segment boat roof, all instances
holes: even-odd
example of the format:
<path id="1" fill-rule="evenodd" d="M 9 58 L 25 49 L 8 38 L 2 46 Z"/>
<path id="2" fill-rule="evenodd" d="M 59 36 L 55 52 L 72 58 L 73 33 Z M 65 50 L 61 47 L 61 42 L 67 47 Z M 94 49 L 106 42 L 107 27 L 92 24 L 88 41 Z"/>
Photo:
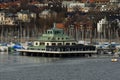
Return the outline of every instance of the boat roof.
<path id="1" fill-rule="evenodd" d="M 57 42 L 62 41 L 75 41 L 75 39 L 65 34 L 63 29 L 56 28 L 55 25 L 53 28 L 49 29 L 48 29 L 46 33 L 42 34 L 43 35 L 38 38 L 39 41 L 44 41 L 42 42 L 47 41 L 53 42 L 52 41 L 54 42 L 57 41 Z"/>

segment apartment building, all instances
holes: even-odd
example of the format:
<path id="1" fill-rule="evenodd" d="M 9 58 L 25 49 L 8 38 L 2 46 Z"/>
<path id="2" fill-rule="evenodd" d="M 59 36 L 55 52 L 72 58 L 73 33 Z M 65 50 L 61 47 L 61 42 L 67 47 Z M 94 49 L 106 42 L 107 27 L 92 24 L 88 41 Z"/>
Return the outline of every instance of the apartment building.
<path id="1" fill-rule="evenodd" d="M 15 17 L 12 16 L 14 15 L 10 13 L 8 14 L 4 13 L 6 12 L 0 12 L 0 25 L 15 25 Z"/>
<path id="2" fill-rule="evenodd" d="M 36 13 L 31 12 L 28 10 L 21 10 L 19 13 L 18 11 L 16 15 L 18 16 L 18 20 L 20 20 L 24 22 L 30 22 L 31 17 L 32 18 L 36 18 Z"/>

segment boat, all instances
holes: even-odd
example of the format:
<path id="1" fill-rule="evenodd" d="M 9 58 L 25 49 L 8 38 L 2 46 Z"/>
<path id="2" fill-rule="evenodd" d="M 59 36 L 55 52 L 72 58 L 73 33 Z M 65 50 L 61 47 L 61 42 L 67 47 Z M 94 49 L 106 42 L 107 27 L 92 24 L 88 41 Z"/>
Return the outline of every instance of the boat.
<path id="1" fill-rule="evenodd" d="M 27 49 L 17 49 L 18 53 L 19 51 L 21 55 L 35 55 L 50 56 L 91 56 L 92 54 L 96 54 L 97 52 L 96 47 L 92 45 L 88 45 L 78 44 L 78 41 L 73 38 L 72 37 L 65 34 L 63 29 L 60 29 L 56 27 L 55 22 L 53 28 L 47 30 L 46 33 L 42 34 L 39 38 L 34 41 L 33 41 L 32 45 L 27 47 Z"/>
<path id="2" fill-rule="evenodd" d="M 119 60 L 115 58 L 114 58 L 110 60 L 112 61 L 110 62 L 117 62 Z"/>
<path id="3" fill-rule="evenodd" d="M 7 52 L 8 50 L 7 43 L 2 42 L 1 44 L 0 42 L 0 52 Z"/>
<path id="4" fill-rule="evenodd" d="M 112 59 L 110 60 L 113 62 L 117 62 L 119 60 L 117 59 L 119 56 L 119 52 L 120 52 L 118 48 L 117 47 L 114 51 L 114 54 Z"/>
<path id="5" fill-rule="evenodd" d="M 23 49 L 24 47 L 19 43 L 10 43 L 8 46 L 8 52 L 11 53 L 16 52 L 17 49 Z"/>

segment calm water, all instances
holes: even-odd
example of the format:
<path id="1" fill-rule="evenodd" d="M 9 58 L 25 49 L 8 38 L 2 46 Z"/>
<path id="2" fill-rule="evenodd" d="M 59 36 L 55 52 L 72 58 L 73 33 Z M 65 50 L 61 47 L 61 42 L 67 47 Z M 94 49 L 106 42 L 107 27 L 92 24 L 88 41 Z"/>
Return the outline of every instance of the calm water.
<path id="1" fill-rule="evenodd" d="M 106 57 L 92 58 L 51 58 L 35 57 L 31 57 L 15 55 L 9 55 L 6 53 L 0 53 L 0 80 L 120 80 L 120 60 L 117 62 L 111 62 L 110 59 L 111 59 L 110 57 L 104 58 Z"/>

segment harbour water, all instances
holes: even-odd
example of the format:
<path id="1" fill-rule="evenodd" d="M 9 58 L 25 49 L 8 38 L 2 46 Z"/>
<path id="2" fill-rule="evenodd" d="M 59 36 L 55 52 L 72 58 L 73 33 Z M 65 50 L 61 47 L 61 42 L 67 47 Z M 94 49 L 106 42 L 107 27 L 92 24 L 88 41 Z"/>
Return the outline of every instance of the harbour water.
<path id="1" fill-rule="evenodd" d="M 56 58 L 34 57 L 20 56 L 16 54 L 0 53 L 0 80 L 120 80 L 120 61 L 118 57 L 118 62 L 111 62 L 111 57 L 97 57 L 83 58 L 77 57 L 79 58 Z"/>

